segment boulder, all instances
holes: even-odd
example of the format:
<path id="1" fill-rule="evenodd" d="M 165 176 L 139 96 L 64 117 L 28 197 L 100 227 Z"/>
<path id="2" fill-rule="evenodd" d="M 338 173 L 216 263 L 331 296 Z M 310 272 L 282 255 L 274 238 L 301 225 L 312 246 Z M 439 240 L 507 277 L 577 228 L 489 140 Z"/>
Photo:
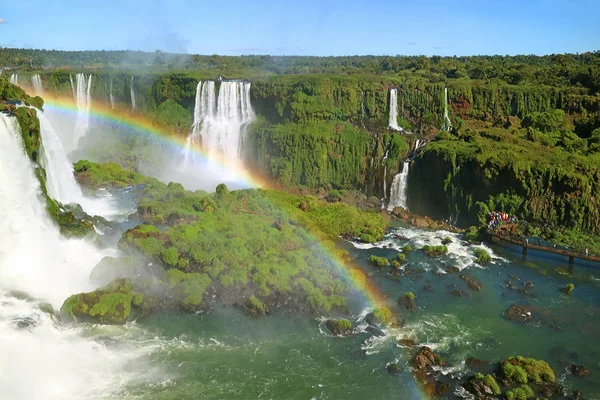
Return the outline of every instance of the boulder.
<path id="1" fill-rule="evenodd" d="M 435 353 L 432 349 L 424 345 L 415 355 L 412 360 L 412 364 L 416 369 L 420 370 L 424 370 L 430 368 L 434 366 L 443 366 L 444 364 L 440 356 Z"/>
<path id="2" fill-rule="evenodd" d="M 570 370 L 571 368 L 571 372 L 575 375 L 581 377 L 589 375 L 589 370 L 584 367 L 585 366 L 580 365 L 572 364 Z"/>
<path id="3" fill-rule="evenodd" d="M 386 368 L 389 373 L 393 375 L 397 375 L 402 372 L 402 368 L 400 364 L 396 363 L 389 363 Z"/>
<path id="4" fill-rule="evenodd" d="M 345 319 L 330 319 L 326 321 L 326 326 L 331 333 L 335 335 L 341 335 L 343 336 L 352 333 L 352 326 L 351 322 Z"/>
<path id="5" fill-rule="evenodd" d="M 517 304 L 513 304 L 505 311 L 504 316 L 508 319 L 516 322 L 525 323 L 531 322 L 534 318 L 534 311 L 532 307 Z"/>
<path id="6" fill-rule="evenodd" d="M 143 299 L 143 295 L 134 293 L 133 285 L 130 278 L 121 278 L 114 280 L 107 285 L 92 292 L 76 294 L 69 297 L 63 304 L 60 310 L 62 315 L 65 319 L 77 322 L 82 321 L 87 321 L 105 324 L 124 324 L 128 319 L 132 311 L 132 307 L 140 304 Z"/>
<path id="7" fill-rule="evenodd" d="M 426 285 L 425 287 L 424 285 L 424 289 L 423 287 L 424 292 L 433 292 L 433 289 L 431 285 Z"/>
<path id="8" fill-rule="evenodd" d="M 466 282 L 471 290 L 477 291 L 481 291 L 482 287 L 481 283 L 475 279 L 467 275 L 461 273 L 460 278 L 462 279 Z"/>
<path id="9" fill-rule="evenodd" d="M 419 344 L 415 341 L 411 339 L 405 338 L 397 340 L 399 345 L 406 347 L 414 347 L 418 345 Z"/>

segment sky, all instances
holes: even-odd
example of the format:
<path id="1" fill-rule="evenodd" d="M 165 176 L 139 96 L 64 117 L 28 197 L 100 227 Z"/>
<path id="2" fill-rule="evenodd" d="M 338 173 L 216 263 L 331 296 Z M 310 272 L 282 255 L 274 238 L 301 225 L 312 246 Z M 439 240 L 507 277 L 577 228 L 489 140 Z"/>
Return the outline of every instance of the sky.
<path id="1" fill-rule="evenodd" d="M 257 54 L 288 55 L 431 55 L 530 54 L 578 53 L 600 49 L 600 0 L 344 0 L 118 0 L 22 0 L 16 1 L 0 0 L 0 46 L 70 50 L 133 50 L 226 55 Z"/>

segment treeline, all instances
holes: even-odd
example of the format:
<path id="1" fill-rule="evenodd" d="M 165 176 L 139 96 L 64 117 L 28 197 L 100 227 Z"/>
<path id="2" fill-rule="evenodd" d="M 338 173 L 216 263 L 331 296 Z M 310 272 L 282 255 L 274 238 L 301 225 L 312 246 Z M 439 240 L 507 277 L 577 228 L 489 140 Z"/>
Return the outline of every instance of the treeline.
<path id="1" fill-rule="evenodd" d="M 119 66 L 152 68 L 191 69 L 205 69 L 225 71 L 258 70 L 279 74 L 325 73 L 334 74 L 415 74 L 428 78 L 432 83 L 454 79 L 494 80 L 516 85 L 521 84 L 538 84 L 552 86 L 574 86 L 588 89 L 589 94 L 596 94 L 600 89 L 600 51 L 588 52 L 580 54 L 557 54 L 542 56 L 529 55 L 507 56 L 430 57 L 420 56 L 348 56 L 334 57 L 257 55 L 235 56 L 172 54 L 159 51 L 151 52 L 129 51 L 68 51 L 0 48 L 0 66 L 11 68 L 37 69 L 67 67 L 102 67 Z"/>

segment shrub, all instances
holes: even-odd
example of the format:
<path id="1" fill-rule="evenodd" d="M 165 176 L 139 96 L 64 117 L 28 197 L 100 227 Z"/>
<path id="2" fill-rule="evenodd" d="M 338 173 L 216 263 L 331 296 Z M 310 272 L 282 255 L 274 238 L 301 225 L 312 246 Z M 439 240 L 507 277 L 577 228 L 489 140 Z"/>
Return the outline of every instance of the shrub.
<path id="1" fill-rule="evenodd" d="M 167 265 L 174 266 L 178 264 L 178 249 L 175 247 L 171 247 L 163 251 L 162 257 L 164 261 Z"/>
<path id="2" fill-rule="evenodd" d="M 575 289 L 574 284 L 570 283 L 565 285 L 564 291 L 565 293 L 570 295 L 574 290 Z"/>
<path id="3" fill-rule="evenodd" d="M 401 253 L 398 253 L 396 256 L 396 260 L 400 263 L 404 263 L 406 261 L 406 257 L 405 254 Z"/>
<path id="4" fill-rule="evenodd" d="M 452 239 L 450 237 L 446 237 L 442 239 L 442 243 L 443 245 L 447 245 L 451 243 L 452 243 Z"/>
<path id="5" fill-rule="evenodd" d="M 481 373 L 476 373 L 475 378 L 477 380 L 482 380 L 484 379 L 484 375 Z"/>
<path id="6" fill-rule="evenodd" d="M 470 226 L 472 227 L 469 227 L 465 234 L 465 240 L 467 240 L 469 242 L 474 242 L 479 240 L 479 234 L 478 229 L 474 226 Z"/>
<path id="7" fill-rule="evenodd" d="M 447 247 L 444 245 L 435 246 L 425 245 L 423 248 L 423 250 L 427 256 L 437 256 L 442 255 L 447 253 L 448 251 Z"/>
<path id="8" fill-rule="evenodd" d="M 380 268 L 386 267 L 390 265 L 390 263 L 388 259 L 384 257 L 374 256 L 376 255 L 371 255 L 369 258 L 369 262 L 373 265 Z"/>
<path id="9" fill-rule="evenodd" d="M 495 395 L 499 395 L 501 394 L 501 390 L 498 384 L 492 375 L 488 374 L 483 380 L 483 383 L 490 388 Z"/>
<path id="10" fill-rule="evenodd" d="M 391 311 L 386 307 L 379 307 L 381 308 L 376 308 L 373 312 L 373 316 L 376 322 L 377 322 L 382 325 L 385 325 L 389 323 L 391 319 L 392 315 Z"/>
<path id="11" fill-rule="evenodd" d="M 341 201 L 341 193 L 340 191 L 336 189 L 332 189 L 329 193 L 327 197 L 327 201 L 330 202 L 337 202 Z"/>
<path id="12" fill-rule="evenodd" d="M 492 259 L 489 253 L 484 249 L 480 248 L 476 248 L 474 251 L 475 255 L 477 258 L 477 263 L 483 266 L 483 265 L 487 265 L 491 263 Z"/>
<path id="13" fill-rule="evenodd" d="M 331 319 L 326 322 L 327 329 L 335 335 L 339 335 L 349 333 L 352 329 L 352 323 L 346 319 Z"/>
<path id="14" fill-rule="evenodd" d="M 526 400 L 535 397 L 535 394 L 531 388 L 527 385 L 521 385 L 520 387 L 509 390 L 506 394 L 506 400 Z"/>
<path id="15" fill-rule="evenodd" d="M 402 248 L 402 251 L 405 253 L 409 253 L 413 250 L 411 246 L 409 244 L 405 244 Z"/>
<path id="16" fill-rule="evenodd" d="M 401 263 L 399 261 L 395 260 L 393 260 L 391 264 L 394 269 L 397 269 L 401 267 Z"/>
<path id="17" fill-rule="evenodd" d="M 404 298 L 408 300 L 414 300 L 415 296 L 413 292 L 405 292 L 404 294 Z"/>

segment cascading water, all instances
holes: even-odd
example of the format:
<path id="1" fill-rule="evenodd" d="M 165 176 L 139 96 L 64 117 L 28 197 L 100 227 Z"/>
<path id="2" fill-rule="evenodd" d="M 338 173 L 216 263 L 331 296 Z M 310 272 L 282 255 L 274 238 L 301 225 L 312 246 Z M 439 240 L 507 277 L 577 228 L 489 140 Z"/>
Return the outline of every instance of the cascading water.
<path id="1" fill-rule="evenodd" d="M 398 116 L 397 111 L 397 89 L 393 88 L 394 89 L 390 89 L 389 122 L 389 127 L 394 130 L 399 131 L 404 130 L 398 124 L 397 120 Z"/>
<path id="2" fill-rule="evenodd" d="M 243 137 L 249 124 L 254 120 L 254 114 L 250 101 L 250 83 L 239 81 L 223 81 L 220 87 L 218 97 L 215 98 L 214 89 L 215 85 L 213 81 L 207 81 L 198 83 L 196 94 L 196 102 L 194 112 L 194 121 L 191 132 L 187 140 L 185 152 L 184 169 L 193 163 L 192 152 L 193 146 L 200 145 L 208 155 L 209 160 L 223 165 L 228 169 L 236 169 L 243 168 L 242 157 L 242 148 Z"/>
<path id="3" fill-rule="evenodd" d="M 18 86 L 18 75 L 16 74 L 12 74 L 9 79 L 10 83 L 15 85 Z"/>
<path id="4" fill-rule="evenodd" d="M 115 107 L 114 103 L 113 86 L 113 79 L 111 78 L 109 86 L 109 98 L 111 106 L 111 109 L 114 109 Z"/>
<path id="5" fill-rule="evenodd" d="M 44 94 L 41 78 L 39 74 L 34 74 L 32 77 L 32 84 L 34 91 L 35 95 L 40 96 Z"/>
<path id="6" fill-rule="evenodd" d="M 30 162 L 23 150 L 23 144 L 16 119 L 0 113 L 0 219 L 0 323 L 0 360 L 2 399 L 49 399 L 94 398 L 111 392 L 133 377 L 123 368 L 139 355 L 128 351 L 117 353 L 83 335 L 84 326 L 64 326 L 55 322 L 54 317 L 42 310 L 47 308 L 43 302 L 48 302 L 57 309 L 70 294 L 93 289 L 89 284 L 89 273 L 104 255 L 85 241 L 63 238 L 47 214 L 42 199 L 40 186 Z"/>
<path id="7" fill-rule="evenodd" d="M 86 78 L 85 74 L 79 72 L 76 76 L 76 88 L 75 99 L 77 107 L 77 115 L 73 138 L 73 149 L 77 148 L 80 139 L 87 134 L 89 127 L 89 117 L 91 105 L 91 90 L 92 76 L 91 74 Z"/>
<path id="8" fill-rule="evenodd" d="M 407 202 L 407 188 L 409 167 L 410 165 L 408 161 L 403 162 L 403 167 L 402 171 L 395 176 L 392 183 L 391 191 L 390 196 L 390 200 L 387 207 L 388 210 L 391 211 L 396 207 L 401 207 L 408 211 Z"/>
<path id="9" fill-rule="evenodd" d="M 135 77 L 131 76 L 130 88 L 130 92 L 131 102 L 132 111 L 135 111 L 136 109 L 136 100 L 134 88 L 134 78 Z"/>
<path id="10" fill-rule="evenodd" d="M 50 122 L 42 112 L 38 112 L 38 117 L 40 121 L 40 128 L 42 140 L 42 148 L 41 161 L 46 172 L 47 178 L 46 185 L 48 193 L 51 197 L 64 204 L 76 203 L 82 206 L 83 210 L 90 215 L 99 215 L 106 218 L 117 216 L 116 207 L 108 198 L 88 198 L 83 195 L 80 187 L 75 180 L 73 172 L 73 165 L 69 162 L 59 137 Z"/>
<path id="11" fill-rule="evenodd" d="M 444 93 L 444 120 L 442 126 L 442 130 L 450 131 L 452 129 L 452 125 L 451 121 L 449 117 L 448 104 L 448 89 L 446 86 Z"/>
<path id="12" fill-rule="evenodd" d="M 73 94 L 73 98 L 76 103 L 77 100 L 77 96 L 76 89 L 74 84 L 72 75 L 70 73 L 69 77 L 71 89 Z"/>

